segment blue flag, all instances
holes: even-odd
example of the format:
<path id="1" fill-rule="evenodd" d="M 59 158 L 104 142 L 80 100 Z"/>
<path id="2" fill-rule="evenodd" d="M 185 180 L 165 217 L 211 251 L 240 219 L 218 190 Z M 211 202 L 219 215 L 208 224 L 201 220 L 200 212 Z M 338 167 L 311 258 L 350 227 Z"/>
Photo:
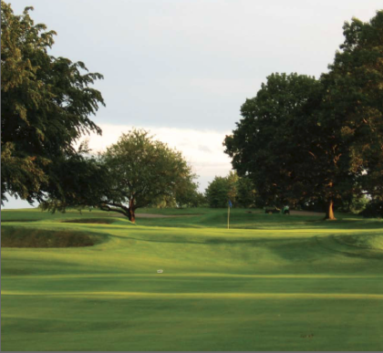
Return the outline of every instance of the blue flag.
<path id="1" fill-rule="evenodd" d="M 232 203 L 229 199 L 228 201 L 228 205 L 231 209 L 232 207 Z"/>

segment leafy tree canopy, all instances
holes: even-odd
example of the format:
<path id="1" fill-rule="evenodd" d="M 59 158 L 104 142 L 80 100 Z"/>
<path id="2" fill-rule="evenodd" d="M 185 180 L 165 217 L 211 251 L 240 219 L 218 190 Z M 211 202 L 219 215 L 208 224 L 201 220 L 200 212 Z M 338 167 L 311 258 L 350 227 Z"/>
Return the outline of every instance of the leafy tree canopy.
<path id="1" fill-rule="evenodd" d="M 237 170 L 239 175 L 251 179 L 257 191 L 266 204 L 274 204 L 277 200 L 283 204 L 288 198 L 292 202 L 299 202 L 299 194 L 303 196 L 312 190 L 311 181 L 315 173 L 312 168 L 312 160 L 311 141 L 306 136 L 312 134 L 311 130 L 317 126 L 314 111 L 320 102 L 321 92 L 321 85 L 315 78 L 296 74 L 272 74 L 262 86 L 256 97 L 247 100 L 241 108 L 242 118 L 233 134 L 225 139 L 226 152 L 232 157 L 233 168 Z"/>
<path id="2" fill-rule="evenodd" d="M 59 184 L 63 176 L 55 174 L 61 172 L 58 163 L 69 163 L 73 157 L 77 165 L 80 159 L 72 144 L 83 134 L 91 132 L 101 133 L 100 129 L 90 120 L 89 116 L 95 114 L 100 104 L 104 104 L 101 93 L 90 87 L 96 79 L 101 79 L 103 75 L 88 72 L 84 63 L 80 62 L 73 63 L 68 58 L 52 56 L 48 53 L 54 42 L 55 31 L 47 31 L 46 26 L 42 24 L 35 24 L 29 14 L 32 7 L 26 8 L 21 16 L 14 15 L 10 5 L 1 1 L 1 136 L 2 158 L 1 180 L 2 186 L 1 201 L 6 200 L 6 193 L 28 200 L 45 201 L 51 192 L 65 204 L 65 196 L 70 194 L 69 185 Z M 83 188 L 77 186 L 77 191 Z"/>
<path id="3" fill-rule="evenodd" d="M 220 177 L 216 176 L 213 181 L 209 183 L 205 193 L 207 201 L 208 201 L 209 207 L 216 208 L 222 208 L 227 207 L 228 203 L 229 195 L 229 186 L 228 181 L 226 177 Z"/>
<path id="4" fill-rule="evenodd" d="M 141 208 L 163 200 L 164 197 L 172 197 L 176 200 L 180 200 L 193 186 L 194 175 L 181 153 L 169 147 L 164 143 L 156 140 L 147 131 L 134 129 L 121 136 L 117 143 L 108 148 L 102 156 L 102 163 L 108 172 L 109 179 L 105 186 L 98 205 L 102 210 L 118 212 L 126 216 L 133 222 L 135 221 L 135 212 L 137 208 Z"/>
<path id="5" fill-rule="evenodd" d="M 206 198 L 210 207 L 215 208 L 222 208 L 228 206 L 228 200 L 230 200 L 234 206 L 247 207 L 254 207 L 256 200 L 256 194 L 254 186 L 250 179 L 238 177 L 236 172 L 231 171 L 227 177 L 215 177 L 212 182 L 210 182 L 206 190 Z"/>
<path id="6" fill-rule="evenodd" d="M 147 206 L 158 208 L 178 208 L 197 207 L 201 207 L 206 205 L 206 199 L 204 195 L 198 191 L 198 184 L 191 179 L 185 179 L 183 182 L 179 183 L 175 191 L 174 195 L 165 195 L 154 200 Z"/>
<path id="7" fill-rule="evenodd" d="M 378 11 L 375 17 L 365 23 L 355 18 L 343 27 L 345 39 L 335 57 L 333 64 L 329 66 L 330 72 L 322 75 L 321 79 L 324 87 L 324 97 L 322 121 L 324 125 L 331 126 L 335 142 L 336 156 L 348 171 L 357 177 L 359 190 L 366 190 L 374 198 L 383 198 L 383 192 L 383 11 Z"/>
<path id="8" fill-rule="evenodd" d="M 225 140 L 226 151 L 232 158 L 233 167 L 237 170 L 240 176 L 247 176 L 252 180 L 263 199 L 270 203 L 287 202 L 294 205 L 306 201 L 324 200 L 327 205 L 326 218 L 333 219 L 333 203 L 337 200 L 348 200 L 367 191 L 375 198 L 383 197 L 383 33 L 383 11 L 379 11 L 368 24 L 355 19 L 344 25 L 345 40 L 327 74 L 323 74 L 319 80 L 303 75 L 271 74 L 255 98 L 247 100 L 241 109 L 242 118 L 232 136 L 227 136 Z"/>
<path id="9" fill-rule="evenodd" d="M 239 177 L 237 183 L 237 192 L 236 199 L 239 206 L 246 208 L 260 206 L 259 203 L 258 196 L 254 185 L 252 181 L 248 178 L 243 177 Z"/>

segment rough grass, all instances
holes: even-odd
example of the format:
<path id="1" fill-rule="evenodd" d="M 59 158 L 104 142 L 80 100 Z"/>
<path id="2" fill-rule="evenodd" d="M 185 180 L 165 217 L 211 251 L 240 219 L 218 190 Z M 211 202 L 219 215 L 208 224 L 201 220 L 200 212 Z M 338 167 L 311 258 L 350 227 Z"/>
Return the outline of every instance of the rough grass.
<path id="1" fill-rule="evenodd" d="M 91 236 L 85 233 L 66 230 L 61 230 L 55 231 L 49 230 L 25 228 L 11 227 L 2 227 L 1 236 L 1 247 L 4 248 L 8 247 L 15 248 L 57 248 L 74 247 L 93 246 L 97 241 L 96 236 Z"/>
<path id="2" fill-rule="evenodd" d="M 103 241 L 91 247 L 61 248 L 3 248 L 1 258 L 2 272 L 1 341 L 3 350 L 30 350 L 139 351 L 148 350 L 171 351 L 215 351 L 297 350 L 304 351 L 378 351 L 383 350 L 383 249 L 383 222 L 368 220 L 346 215 L 337 215 L 338 222 L 322 222 L 320 217 L 269 215 L 253 210 L 232 210 L 231 229 L 226 229 L 226 210 L 144 210 L 142 212 L 189 216 L 162 219 L 138 218 L 136 226 L 118 216 L 96 211 L 79 213 L 75 210 L 53 215 L 36 211 L 2 211 L 2 219 L 39 220 L 32 223 L 9 222 L 2 226 L 2 233 L 14 229 L 25 234 L 28 230 L 87 234 Z M 84 219 L 113 219 L 113 224 L 84 223 Z M 80 222 L 61 222 L 76 219 Z M 158 268 L 165 272 L 157 275 Z"/>

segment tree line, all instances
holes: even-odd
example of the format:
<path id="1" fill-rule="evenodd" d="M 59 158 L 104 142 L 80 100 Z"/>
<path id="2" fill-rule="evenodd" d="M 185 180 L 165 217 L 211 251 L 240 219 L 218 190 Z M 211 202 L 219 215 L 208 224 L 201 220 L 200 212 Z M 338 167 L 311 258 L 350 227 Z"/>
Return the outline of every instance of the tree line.
<path id="1" fill-rule="evenodd" d="M 100 73 L 89 73 L 85 64 L 49 54 L 56 32 L 47 30 L 44 24 L 35 24 L 30 15 L 31 8 L 26 8 L 22 15 L 14 15 L 11 5 L 1 2 L 1 160 L 1 202 L 7 201 L 7 194 L 32 202 L 36 201 L 45 209 L 62 211 L 69 207 L 82 207 L 91 206 L 125 215 L 134 222 L 136 208 L 150 206 L 167 207 L 176 205 L 226 207 L 229 198 L 238 207 L 256 207 L 286 203 L 292 205 L 327 204 L 326 218 L 333 219 L 333 204 L 351 204 L 366 194 L 371 200 L 370 209 L 377 210 L 383 203 L 383 11 L 379 11 L 371 21 L 364 23 L 356 19 L 344 25 L 345 40 L 327 72 L 318 79 L 306 75 L 273 73 L 269 76 L 255 97 L 246 101 L 241 108 L 242 117 L 233 133 L 224 139 L 225 152 L 231 157 L 234 171 L 226 177 L 217 177 L 209 184 L 204 195 L 198 191 L 196 176 L 180 152 L 157 140 L 148 131 L 134 129 L 124 134 L 102 154 L 93 155 L 85 142 L 75 149 L 81 136 L 91 133 L 103 134 L 101 130 L 90 118 L 105 103 L 101 93 L 92 87 L 96 80 L 104 79 Z"/>

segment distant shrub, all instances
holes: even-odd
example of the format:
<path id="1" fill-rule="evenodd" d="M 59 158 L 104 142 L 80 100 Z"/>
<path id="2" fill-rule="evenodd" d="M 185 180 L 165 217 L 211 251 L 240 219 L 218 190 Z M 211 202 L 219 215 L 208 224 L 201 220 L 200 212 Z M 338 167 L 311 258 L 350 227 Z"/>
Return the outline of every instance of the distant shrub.
<path id="1" fill-rule="evenodd" d="M 370 201 L 367 205 L 365 209 L 359 214 L 363 216 L 363 217 L 370 218 L 382 218 L 383 216 L 383 201 Z"/>

